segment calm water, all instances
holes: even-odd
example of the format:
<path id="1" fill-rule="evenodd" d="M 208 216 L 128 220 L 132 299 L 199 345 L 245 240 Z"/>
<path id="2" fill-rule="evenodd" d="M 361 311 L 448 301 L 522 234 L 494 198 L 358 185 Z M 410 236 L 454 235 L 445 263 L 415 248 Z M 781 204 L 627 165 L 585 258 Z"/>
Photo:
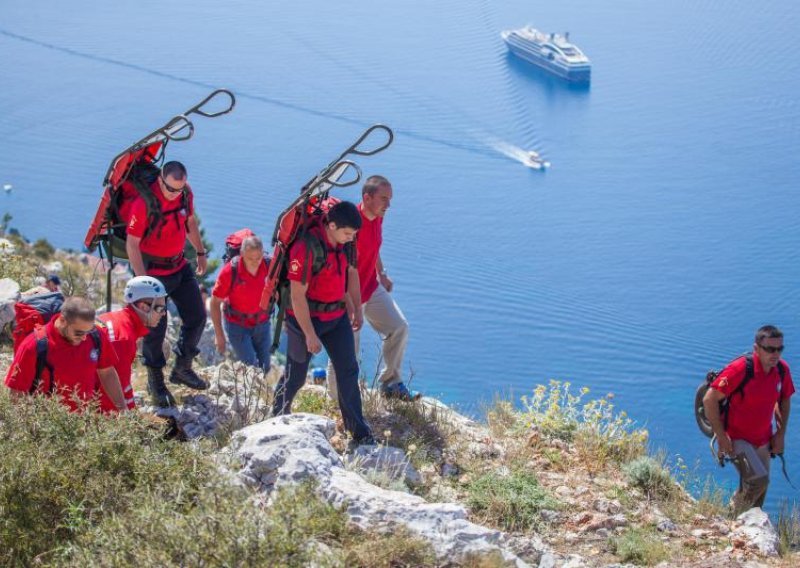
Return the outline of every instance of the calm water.
<path id="1" fill-rule="evenodd" d="M 395 202 L 385 225 L 384 260 L 396 282 L 396 297 L 412 324 L 408 358 L 418 387 L 475 414 L 496 392 L 522 394 L 553 377 L 590 387 L 597 396 L 614 391 L 618 404 L 651 429 L 654 445 L 716 471 L 690 412 L 694 388 L 707 369 L 750 347 L 754 329 L 769 321 L 785 329 L 788 362 L 799 361 L 797 179 L 800 175 L 800 62 L 792 49 L 800 20 L 800 4 L 787 2 L 753 3 L 678 0 L 658 5 L 627 0 L 614 3 L 463 0 L 335 3 L 316 1 L 272 8 L 247 1 L 144 1 L 129 5 L 77 2 L 4 0 L 0 8 L 0 183 L 13 183 L 12 193 L 0 195 L 0 212 L 12 212 L 15 226 L 31 237 L 46 235 L 59 247 L 79 247 L 101 191 L 100 183 L 111 158 L 126 145 L 202 98 L 213 87 L 230 87 L 238 96 L 238 108 L 226 118 L 198 121 L 194 140 L 172 145 L 170 157 L 187 162 L 203 222 L 214 243 L 242 225 L 270 234 L 277 214 L 304 183 L 374 121 L 394 127 L 397 141 L 387 152 L 361 162 L 366 174 L 383 173 L 395 183 Z M 568 31 L 594 62 L 592 89 L 575 89 L 508 56 L 498 32 L 527 23 L 549 31 Z M 545 174 L 527 169 L 510 156 L 515 148 L 538 149 L 554 166 Z M 795 418 L 788 453 L 790 472 L 800 482 L 800 452 Z M 769 505 L 797 495 L 775 474 Z M 367 366 L 374 369 L 375 337 L 367 335 Z M 339 196 L 358 199 L 353 187 Z M 733 481 L 731 467 L 720 478 Z"/>

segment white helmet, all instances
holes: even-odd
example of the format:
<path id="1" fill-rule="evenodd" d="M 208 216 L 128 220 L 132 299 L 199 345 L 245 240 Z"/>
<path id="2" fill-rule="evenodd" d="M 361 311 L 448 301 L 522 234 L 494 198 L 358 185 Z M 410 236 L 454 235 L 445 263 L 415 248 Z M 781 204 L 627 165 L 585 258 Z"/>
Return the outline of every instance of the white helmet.
<path id="1" fill-rule="evenodd" d="M 144 299 L 159 298 L 168 296 L 164 286 L 159 280 L 150 276 L 137 276 L 129 280 L 126 285 L 123 298 L 126 303 L 132 303 Z"/>

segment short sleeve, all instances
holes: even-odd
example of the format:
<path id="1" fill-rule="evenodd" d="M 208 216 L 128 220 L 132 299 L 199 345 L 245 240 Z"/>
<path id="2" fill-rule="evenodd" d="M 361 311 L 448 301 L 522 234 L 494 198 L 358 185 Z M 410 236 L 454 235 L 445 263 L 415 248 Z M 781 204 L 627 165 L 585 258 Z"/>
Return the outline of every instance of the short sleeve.
<path id="1" fill-rule="evenodd" d="M 35 376 L 36 366 L 36 338 L 32 332 L 22 343 L 14 357 L 5 378 L 5 385 L 9 388 L 13 390 L 27 393 L 31 388 Z"/>
<path id="2" fill-rule="evenodd" d="M 145 203 L 142 198 L 137 198 L 131 207 L 130 219 L 128 220 L 127 231 L 128 235 L 140 238 L 144 237 L 147 226 L 147 211 Z"/>
<path id="3" fill-rule="evenodd" d="M 723 369 L 712 383 L 710 387 L 725 395 L 726 397 L 731 395 L 736 389 L 745 377 L 746 371 L 746 359 L 742 357 L 730 363 L 727 367 Z"/>
<path id="4" fill-rule="evenodd" d="M 304 240 L 299 239 L 291 246 L 289 257 L 288 276 L 288 280 L 302 282 L 304 273 L 306 270 L 305 266 L 308 261 L 307 246 Z"/>
<path id="5" fill-rule="evenodd" d="M 231 261 L 222 267 L 212 290 L 212 295 L 217 298 L 223 300 L 227 298 L 231 288 L 232 274 L 232 270 Z"/>
<path id="6" fill-rule="evenodd" d="M 97 328 L 100 339 L 100 358 L 98 362 L 98 369 L 105 369 L 116 365 L 118 361 L 118 358 L 115 350 L 108 336 L 107 328 L 98 326 Z"/>

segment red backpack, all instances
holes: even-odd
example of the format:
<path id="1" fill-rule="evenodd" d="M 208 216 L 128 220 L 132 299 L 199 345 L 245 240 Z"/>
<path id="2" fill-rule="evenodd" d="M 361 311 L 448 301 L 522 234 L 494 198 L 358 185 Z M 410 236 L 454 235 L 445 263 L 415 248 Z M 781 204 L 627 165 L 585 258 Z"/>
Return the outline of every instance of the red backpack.
<path id="1" fill-rule="evenodd" d="M 52 292 L 44 294 L 38 294 L 22 299 L 14 305 L 15 317 L 15 325 L 12 333 L 13 339 L 13 349 L 15 353 L 24 339 L 33 331 L 49 322 L 53 316 L 59 313 L 65 298 L 61 292 Z"/>

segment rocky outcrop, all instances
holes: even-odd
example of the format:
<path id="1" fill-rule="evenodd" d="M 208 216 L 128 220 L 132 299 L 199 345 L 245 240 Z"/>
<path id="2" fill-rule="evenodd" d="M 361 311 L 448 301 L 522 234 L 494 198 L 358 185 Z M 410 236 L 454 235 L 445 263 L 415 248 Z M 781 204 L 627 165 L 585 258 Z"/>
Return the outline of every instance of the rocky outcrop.
<path id="1" fill-rule="evenodd" d="M 330 503 L 345 508 L 352 522 L 366 529 L 391 531 L 396 525 L 403 525 L 412 533 L 430 541 L 440 559 L 447 562 L 458 562 L 474 555 L 494 555 L 508 565 L 521 567 L 530 565 L 506 548 L 508 537 L 501 532 L 477 525 L 467 520 L 467 513 L 463 506 L 452 503 L 429 503 L 420 497 L 403 492 L 384 489 L 369 483 L 358 473 L 348 470 L 346 463 L 329 442 L 335 431 L 334 422 L 328 418 L 306 414 L 296 414 L 271 419 L 245 428 L 235 433 L 225 453 L 241 464 L 238 476 L 242 482 L 268 493 L 277 487 L 310 479 L 317 480 L 319 494 Z M 547 550 L 543 543 L 536 541 L 536 564 Z"/>
<path id="2" fill-rule="evenodd" d="M 14 306 L 20 297 L 20 287 L 18 283 L 12 279 L 3 277 L 0 281 L 0 327 L 14 321 L 15 316 L 14 311 Z"/>
<path id="3" fill-rule="evenodd" d="M 758 552 L 761 556 L 774 557 L 779 555 L 779 537 L 767 514 L 761 509 L 757 507 L 749 510 L 738 516 L 730 536 L 734 548 L 744 548 Z"/>

